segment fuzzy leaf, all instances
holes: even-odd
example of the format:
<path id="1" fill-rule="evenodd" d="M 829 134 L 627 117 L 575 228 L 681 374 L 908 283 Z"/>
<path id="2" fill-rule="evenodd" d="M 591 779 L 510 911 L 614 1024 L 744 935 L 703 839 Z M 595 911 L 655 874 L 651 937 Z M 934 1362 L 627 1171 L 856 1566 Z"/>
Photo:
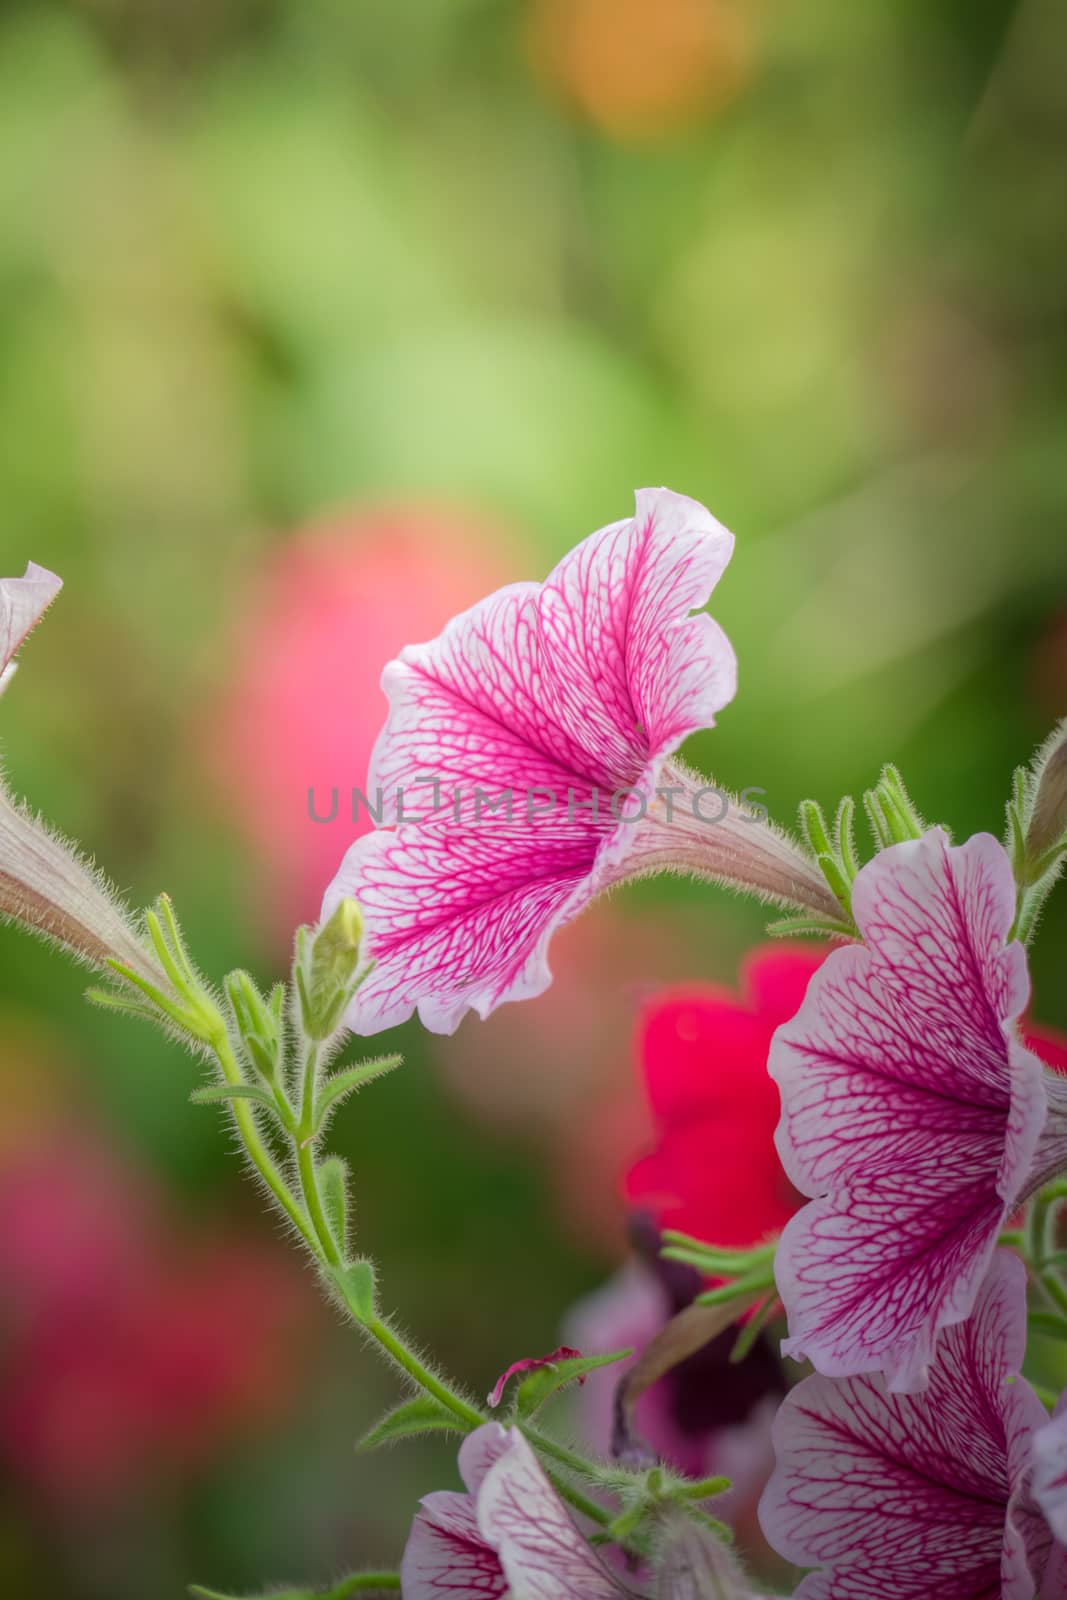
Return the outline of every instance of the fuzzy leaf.
<path id="1" fill-rule="evenodd" d="M 567 1358 L 536 1370 L 519 1385 L 516 1402 L 518 1414 L 525 1418 L 532 1416 L 552 1395 L 571 1382 L 582 1381 L 588 1373 L 626 1359 L 634 1354 L 632 1348 L 598 1355 Z"/>
<path id="2" fill-rule="evenodd" d="M 368 1452 L 390 1441 L 433 1431 L 463 1432 L 456 1416 L 432 1396 L 421 1395 L 389 1412 L 369 1430 L 359 1443 L 358 1448 L 361 1452 Z"/>
<path id="3" fill-rule="evenodd" d="M 265 1090 L 253 1085 L 209 1085 L 197 1089 L 192 1092 L 190 1099 L 194 1104 L 203 1105 L 217 1104 L 235 1100 L 250 1100 L 260 1104 L 276 1116 L 279 1110 L 272 1098 Z"/>
<path id="4" fill-rule="evenodd" d="M 326 1079 L 319 1096 L 315 1114 L 315 1132 L 321 1133 L 332 1116 L 344 1099 L 375 1079 L 393 1070 L 402 1063 L 402 1055 L 394 1054 L 359 1063 L 339 1071 Z"/>
<path id="5" fill-rule="evenodd" d="M 344 1159 L 333 1154 L 317 1167 L 323 1203 L 332 1234 L 341 1254 L 345 1254 L 348 1230 L 347 1215 L 348 1194 L 347 1189 L 348 1168 Z"/>
<path id="6" fill-rule="evenodd" d="M 346 1304 L 354 1316 L 364 1325 L 369 1325 L 376 1318 L 376 1278 L 373 1262 L 363 1259 L 344 1267 L 333 1269 L 331 1275 Z"/>

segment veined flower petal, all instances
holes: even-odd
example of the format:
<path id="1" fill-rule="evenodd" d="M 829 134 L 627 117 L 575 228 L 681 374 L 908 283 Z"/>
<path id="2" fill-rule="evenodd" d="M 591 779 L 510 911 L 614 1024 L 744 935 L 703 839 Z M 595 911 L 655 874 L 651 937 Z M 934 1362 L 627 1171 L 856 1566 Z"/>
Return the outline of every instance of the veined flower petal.
<path id="1" fill-rule="evenodd" d="M 604 1564 L 576 1527 L 521 1433 L 490 1422 L 465 1438 L 458 1459 L 468 1494 L 438 1493 L 425 1498 L 415 1519 L 400 1568 L 404 1600 L 435 1600 L 440 1594 L 454 1594 L 457 1600 L 571 1600 L 622 1600 L 631 1592 Z"/>
<path id="2" fill-rule="evenodd" d="M 367 952 L 378 962 L 347 1018 L 354 1030 L 368 1034 L 404 1021 L 416 1007 L 427 1028 L 450 1033 L 469 1009 L 486 1016 L 497 1004 L 542 993 L 551 980 L 546 956 L 551 934 L 601 890 L 626 877 L 672 866 L 751 886 L 772 898 L 836 910 L 816 870 L 783 838 L 733 807 L 672 830 L 667 794 L 709 794 L 665 766 L 687 735 L 711 725 L 736 688 L 733 650 L 711 617 L 691 613 L 705 602 L 732 553 L 733 538 L 701 505 L 662 489 L 638 492 L 636 517 L 600 530 L 569 554 L 543 584 L 510 585 L 452 621 L 436 641 L 406 649 L 382 676 L 391 711 L 371 762 L 367 793 L 383 802 L 385 827 L 352 845 L 325 897 L 324 915 L 346 894 L 358 899 L 366 918 Z"/>
<path id="3" fill-rule="evenodd" d="M 939 1343 L 926 1395 L 891 1394 L 880 1375 L 840 1381 L 817 1375 L 801 1382 L 784 1401 L 773 1430 L 778 1464 L 761 1502 L 760 1519 L 770 1543 L 787 1560 L 818 1569 L 802 1581 L 795 1600 L 950 1600 L 1033 1600 L 1055 1556 L 1050 1532 L 1023 1508 L 1032 1440 L 1047 1414 L 1031 1388 L 1018 1374 L 1026 1344 L 1025 1271 L 1019 1259 L 999 1250 L 978 1292 L 972 1318 L 947 1330 Z"/>
<path id="4" fill-rule="evenodd" d="M 807 1356 L 819 1371 L 834 1377 L 881 1369 L 894 1390 L 922 1388 L 939 1331 L 968 1316 L 1003 1222 L 1025 1189 L 1047 1110 L 1041 1062 L 1017 1041 L 1015 1025 L 1030 992 L 1024 948 L 1006 940 L 1014 917 L 1015 889 L 1009 861 L 997 841 L 983 834 L 954 849 L 938 828 L 921 840 L 891 846 L 861 870 L 853 890 L 853 911 L 866 944 L 832 952 L 811 982 L 803 1007 L 773 1038 L 768 1068 L 782 1090 L 782 1117 L 776 1138 L 786 1173 L 801 1192 L 815 1198 L 786 1225 L 775 1269 L 791 1330 L 785 1353 Z"/>

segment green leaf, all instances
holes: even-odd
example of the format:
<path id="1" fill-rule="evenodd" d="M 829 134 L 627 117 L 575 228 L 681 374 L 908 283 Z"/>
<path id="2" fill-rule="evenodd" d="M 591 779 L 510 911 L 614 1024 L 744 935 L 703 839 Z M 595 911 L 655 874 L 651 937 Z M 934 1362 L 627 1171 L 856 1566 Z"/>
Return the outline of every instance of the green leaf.
<path id="1" fill-rule="evenodd" d="M 388 1442 L 433 1431 L 464 1432 L 455 1414 L 430 1395 L 421 1395 L 401 1405 L 387 1414 L 361 1439 L 357 1448 L 362 1452 L 368 1452 Z"/>
<path id="2" fill-rule="evenodd" d="M 321 1133 L 330 1118 L 345 1098 L 370 1082 L 402 1065 L 403 1056 L 395 1054 L 359 1063 L 342 1070 L 327 1078 L 320 1093 L 315 1113 L 315 1133 Z"/>
<path id="3" fill-rule="evenodd" d="M 353 1316 L 364 1325 L 368 1325 L 376 1319 L 376 1277 L 373 1262 L 363 1259 L 344 1267 L 332 1269 L 330 1274 Z"/>
<path id="4" fill-rule="evenodd" d="M 333 1155 L 324 1160 L 317 1168 L 323 1204 L 332 1234 L 342 1256 L 346 1253 L 348 1227 L 347 1220 L 347 1190 L 348 1168 L 343 1158 Z"/>
<path id="5" fill-rule="evenodd" d="M 521 1382 L 517 1392 L 516 1407 L 520 1417 L 529 1418 L 554 1394 L 568 1384 L 584 1378 L 586 1374 L 629 1358 L 635 1352 L 631 1348 L 599 1355 L 566 1358 L 534 1371 Z"/>
<path id="6" fill-rule="evenodd" d="M 193 1091 L 190 1098 L 194 1104 L 203 1105 L 217 1104 L 235 1100 L 244 1100 L 253 1101 L 261 1105 L 273 1114 L 278 1116 L 278 1108 L 273 1099 L 265 1090 L 253 1085 L 234 1085 L 224 1084 L 204 1086 Z"/>

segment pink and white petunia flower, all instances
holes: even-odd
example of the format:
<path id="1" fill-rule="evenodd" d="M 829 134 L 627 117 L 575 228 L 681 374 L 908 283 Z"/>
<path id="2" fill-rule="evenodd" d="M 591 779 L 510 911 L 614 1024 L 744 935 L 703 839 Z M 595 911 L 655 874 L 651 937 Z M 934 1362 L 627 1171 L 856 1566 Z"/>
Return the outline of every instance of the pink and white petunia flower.
<path id="1" fill-rule="evenodd" d="M 777 1467 L 761 1501 L 760 1516 L 768 1541 L 783 1557 L 803 1567 L 819 1567 L 801 1582 L 795 1600 L 1023 1600 L 1056 1600 L 1064 1595 L 1064 1551 L 1034 1504 L 1030 1487 L 1033 1440 L 1049 1418 L 1036 1394 L 1018 1374 L 1026 1343 L 1025 1272 L 1019 1259 L 998 1250 L 979 1290 L 971 1319 L 948 1329 L 939 1343 L 926 1394 L 894 1395 L 877 1374 L 840 1381 L 817 1375 L 804 1380 L 787 1396 L 774 1425 Z"/>
<path id="2" fill-rule="evenodd" d="M 865 943 L 833 951 L 812 979 L 800 1012 L 773 1037 L 768 1066 L 781 1091 L 782 1115 L 775 1140 L 788 1176 L 801 1192 L 814 1198 L 785 1226 L 775 1270 L 790 1328 L 783 1352 L 809 1359 L 819 1372 L 836 1377 L 881 1370 L 895 1392 L 922 1388 L 939 1332 L 968 1317 L 1004 1220 L 1025 1197 L 1067 1164 L 1066 1085 L 1021 1044 L 1015 1026 L 1030 994 L 1025 949 L 1009 938 L 1017 901 L 1011 866 L 999 842 L 984 834 L 953 848 L 939 828 L 921 838 L 887 848 L 861 870 L 853 888 L 853 913 Z"/>
<path id="3" fill-rule="evenodd" d="M 578 914 L 596 894 L 625 879 L 664 868 L 691 871 L 832 917 L 837 908 L 816 868 L 785 839 L 743 806 L 681 768 L 672 758 L 687 736 L 711 725 L 736 692 L 736 657 L 718 624 L 701 611 L 732 554 L 733 538 L 702 505 L 664 489 L 638 491 L 634 517 L 599 530 L 567 555 L 543 583 L 513 583 L 454 619 L 435 641 L 407 648 L 382 674 L 390 711 L 372 759 L 366 792 L 383 825 L 351 846 L 325 896 L 324 916 L 346 895 L 358 899 L 366 921 L 366 951 L 377 963 L 346 1020 L 355 1031 L 369 1034 L 405 1021 L 416 1007 L 429 1030 L 451 1033 L 469 1009 L 484 1017 L 500 1003 L 540 995 L 551 981 L 546 952 L 554 930 Z"/>
<path id="4" fill-rule="evenodd" d="M 0 578 L 0 694 L 8 686 L 15 670 L 13 658 L 28 634 L 39 620 L 62 586 L 62 579 L 30 561 L 22 578 Z"/>
<path id="5" fill-rule="evenodd" d="M 439 1600 L 443 1594 L 464 1600 L 623 1600 L 634 1592 L 606 1566 L 574 1524 L 522 1434 L 490 1422 L 465 1439 L 459 1451 L 459 1469 L 469 1492 L 435 1492 L 424 1498 L 412 1526 L 401 1566 L 403 1600 Z"/>

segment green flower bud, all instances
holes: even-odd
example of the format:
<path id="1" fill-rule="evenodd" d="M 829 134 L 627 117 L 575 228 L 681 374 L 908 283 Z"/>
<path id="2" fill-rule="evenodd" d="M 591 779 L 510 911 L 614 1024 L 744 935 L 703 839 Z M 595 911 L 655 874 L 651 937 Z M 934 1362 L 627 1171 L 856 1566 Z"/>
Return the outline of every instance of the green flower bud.
<path id="1" fill-rule="evenodd" d="M 298 932 L 295 972 L 301 1007 L 301 1019 L 308 1039 L 323 1040 L 335 1032 L 350 1000 L 369 969 L 360 970 L 360 947 L 363 925 L 359 907 L 355 899 L 345 898 L 338 905 L 328 920 L 316 930 L 302 929 Z"/>
<path id="2" fill-rule="evenodd" d="M 1039 754 L 1034 776 L 1033 799 L 1026 835 L 1027 858 L 1035 862 L 1045 857 L 1048 852 L 1067 842 L 1067 721 L 1063 721 Z"/>

